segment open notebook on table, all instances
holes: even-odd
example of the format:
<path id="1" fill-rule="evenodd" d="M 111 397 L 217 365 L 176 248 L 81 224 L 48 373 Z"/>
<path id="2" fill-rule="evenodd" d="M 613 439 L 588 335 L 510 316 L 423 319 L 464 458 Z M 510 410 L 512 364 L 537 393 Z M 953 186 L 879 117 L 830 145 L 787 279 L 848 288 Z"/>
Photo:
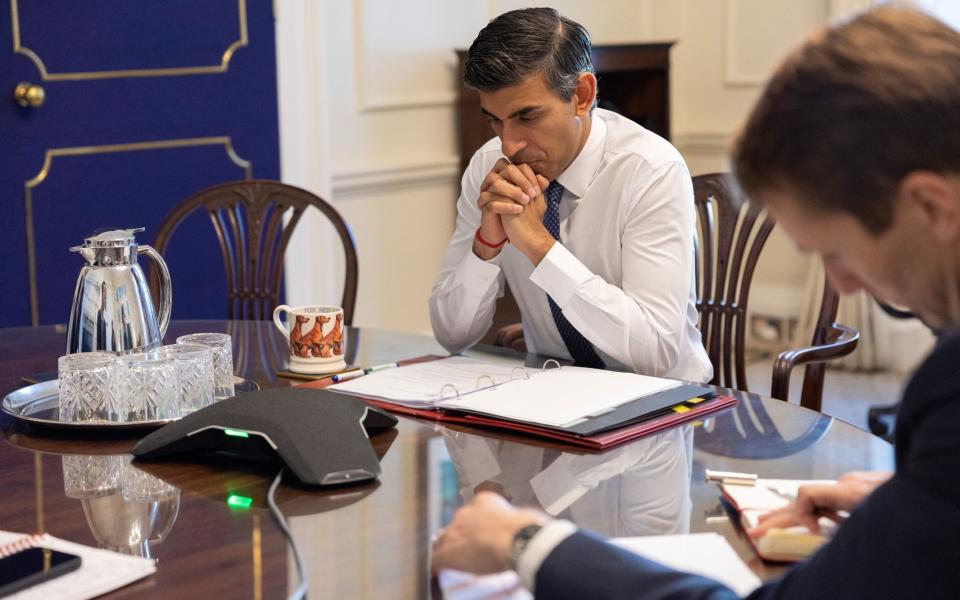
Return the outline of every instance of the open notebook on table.
<path id="1" fill-rule="evenodd" d="M 308 387 L 328 387 L 332 391 L 361 397 L 381 407 L 403 414 L 470 425 L 493 426 L 557 439 L 587 447 L 601 449 L 672 426 L 694 420 L 735 404 L 735 399 L 719 395 L 711 388 L 629 373 L 567 366 L 535 369 L 500 364 L 458 356 L 428 360 L 416 359 L 398 368 L 384 370 L 334 385 L 327 381 L 304 384 Z"/>
<path id="2" fill-rule="evenodd" d="M 831 485 L 837 482 L 833 480 L 761 479 L 752 484 L 724 483 L 720 485 L 724 497 L 739 514 L 741 524 L 746 530 L 755 527 L 759 522 L 761 516 L 788 505 L 796 495 L 801 485 Z M 837 527 L 837 523 L 826 517 L 819 517 L 820 533 L 815 533 L 803 526 L 798 526 L 781 529 L 773 529 L 759 539 L 748 538 L 759 556 L 765 560 L 780 562 L 798 562 L 811 555 L 830 539 Z"/>
<path id="3" fill-rule="evenodd" d="M 81 557 L 81 566 L 76 570 L 30 587 L 5 597 L 6 600 L 84 600 L 96 597 L 125 586 L 155 572 L 157 567 L 152 559 L 130 556 L 71 542 L 45 534 L 32 536 L 0 530 L 0 556 L 30 547 L 48 548 Z"/>

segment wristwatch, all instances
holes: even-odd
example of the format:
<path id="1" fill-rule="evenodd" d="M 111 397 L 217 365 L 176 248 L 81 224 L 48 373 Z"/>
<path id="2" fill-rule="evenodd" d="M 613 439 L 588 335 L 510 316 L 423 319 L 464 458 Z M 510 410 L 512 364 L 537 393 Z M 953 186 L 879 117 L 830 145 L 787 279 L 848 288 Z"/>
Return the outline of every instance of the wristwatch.
<path id="1" fill-rule="evenodd" d="M 529 543 L 538 532 L 542 529 L 542 525 L 538 524 L 534 524 L 523 527 L 515 533 L 510 546 L 507 558 L 507 562 L 511 569 L 516 570 L 518 566 L 519 559 Z"/>

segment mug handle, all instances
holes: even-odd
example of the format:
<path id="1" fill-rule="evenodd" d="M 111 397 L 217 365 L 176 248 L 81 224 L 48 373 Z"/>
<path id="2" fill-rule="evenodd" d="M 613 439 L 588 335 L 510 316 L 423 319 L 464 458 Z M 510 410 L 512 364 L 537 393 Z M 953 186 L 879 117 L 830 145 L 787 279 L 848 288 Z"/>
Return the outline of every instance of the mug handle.
<path id="1" fill-rule="evenodd" d="M 290 333 L 280 320 L 280 314 L 284 312 L 289 312 L 292 310 L 290 306 L 283 304 L 281 304 L 274 309 L 273 316 L 273 321 L 275 325 L 285 338 L 289 338 Z"/>

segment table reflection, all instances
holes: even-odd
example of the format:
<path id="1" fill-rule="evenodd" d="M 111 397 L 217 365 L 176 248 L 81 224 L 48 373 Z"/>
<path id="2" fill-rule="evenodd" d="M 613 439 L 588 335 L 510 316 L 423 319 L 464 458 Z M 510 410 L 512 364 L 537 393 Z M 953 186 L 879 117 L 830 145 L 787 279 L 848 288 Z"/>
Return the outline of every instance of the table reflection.
<path id="1" fill-rule="evenodd" d="M 130 455 L 62 455 L 62 461 L 65 496 L 80 500 L 88 526 L 100 547 L 136 556 L 151 557 L 151 546 L 159 544 L 165 539 L 177 518 L 180 506 L 180 489 L 132 465 Z"/>
<path id="2" fill-rule="evenodd" d="M 448 430 L 442 432 L 444 444 L 456 474 L 461 502 L 468 502 L 479 490 L 495 491 L 515 504 L 535 506 L 556 517 L 569 519 L 580 526 L 610 537 L 685 533 L 689 532 L 692 503 L 690 493 L 693 452 L 693 427 L 684 426 L 653 435 L 601 454 L 578 454 Z"/>

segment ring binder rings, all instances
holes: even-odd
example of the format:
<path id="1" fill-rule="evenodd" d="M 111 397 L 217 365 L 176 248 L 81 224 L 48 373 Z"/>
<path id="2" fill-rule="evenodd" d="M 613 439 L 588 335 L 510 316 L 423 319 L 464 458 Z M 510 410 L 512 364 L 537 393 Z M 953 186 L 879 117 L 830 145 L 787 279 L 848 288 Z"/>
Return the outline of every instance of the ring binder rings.
<path id="1" fill-rule="evenodd" d="M 541 368 L 542 370 L 546 370 L 548 365 L 552 363 L 557 366 L 556 367 L 554 367 L 558 369 L 562 367 L 560 363 L 555 359 L 549 359 L 545 361 L 544 362 Z"/>
<path id="2" fill-rule="evenodd" d="M 693 421 L 736 404 L 735 398 L 719 394 L 712 388 L 634 374 L 569 366 L 561 367 L 557 361 L 548 360 L 541 369 L 532 371 L 520 368 L 527 376 L 519 377 L 517 366 L 503 366 L 460 356 L 448 357 L 424 357 L 401 362 L 402 367 L 376 373 L 333 386 L 330 390 L 359 397 L 373 405 L 394 412 L 433 420 L 506 429 L 557 439 L 589 448 L 601 449 L 683 423 Z M 303 384 L 308 387 L 329 387 L 331 382 L 320 381 Z M 558 367 L 548 368 L 551 361 Z"/>
<path id="3" fill-rule="evenodd" d="M 518 366 L 510 370 L 508 378 L 498 382 L 493 375 L 486 373 L 481 374 L 477 377 L 474 385 L 472 391 L 488 389 L 497 389 L 499 385 L 516 380 L 530 380 L 530 374 L 526 367 Z M 445 383 L 441 386 L 440 391 L 437 395 L 437 400 L 442 401 L 450 399 L 458 399 L 462 396 L 459 388 L 454 383 Z M 551 362 L 558 365 L 556 368 L 559 368 L 559 362 L 553 359 L 549 359 L 544 365 Z M 447 388 L 453 390 L 454 395 L 449 397 L 446 393 Z M 483 381 L 489 381 L 489 385 L 483 385 Z M 546 371 L 546 365 L 540 369 Z M 464 391 L 463 396 L 470 392 Z"/>
<path id="4" fill-rule="evenodd" d="M 512 374 L 518 371 L 520 371 L 520 376 L 516 378 L 530 379 L 530 376 L 525 367 L 518 367 L 520 366 L 513 368 Z"/>
<path id="5" fill-rule="evenodd" d="M 478 376 L 476 384 L 477 389 L 482 389 L 481 382 L 483 379 L 487 379 L 491 382 L 489 387 L 496 389 L 497 385 L 496 381 L 494 380 L 492 376 L 485 374 Z"/>
<path id="6" fill-rule="evenodd" d="M 452 398 L 460 399 L 460 394 L 458 389 L 455 385 L 451 384 L 444 384 L 441 388 L 440 395 L 441 399 L 446 399 L 445 392 L 446 389 L 452 389 L 455 396 L 451 397 Z"/>

